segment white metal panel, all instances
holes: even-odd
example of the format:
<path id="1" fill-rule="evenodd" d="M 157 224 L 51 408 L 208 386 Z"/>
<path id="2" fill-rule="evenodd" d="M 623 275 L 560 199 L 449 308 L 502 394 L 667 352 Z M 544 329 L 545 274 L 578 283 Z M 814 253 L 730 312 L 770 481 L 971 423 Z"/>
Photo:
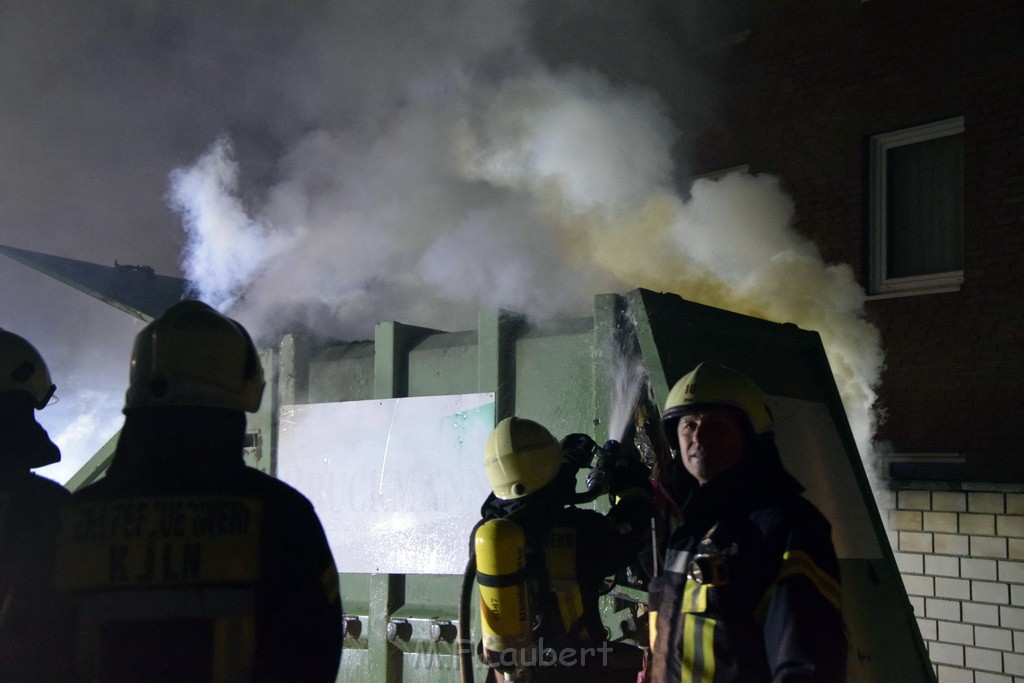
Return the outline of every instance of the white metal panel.
<path id="1" fill-rule="evenodd" d="M 882 557 L 881 547 L 866 506 L 874 503 L 872 493 L 861 490 L 846 451 L 839 437 L 827 408 L 821 403 L 778 396 L 766 396 L 774 417 L 776 441 L 786 469 L 806 487 L 805 496 L 831 521 L 833 540 L 839 559 L 877 559 Z"/>
<path id="2" fill-rule="evenodd" d="M 469 532 L 480 517 L 480 506 L 490 491 L 482 466 L 485 442 L 494 425 L 494 393 L 485 393 L 282 406 L 277 467 L 278 476 L 310 498 L 323 524 L 340 573 L 463 574 L 467 560 Z"/>

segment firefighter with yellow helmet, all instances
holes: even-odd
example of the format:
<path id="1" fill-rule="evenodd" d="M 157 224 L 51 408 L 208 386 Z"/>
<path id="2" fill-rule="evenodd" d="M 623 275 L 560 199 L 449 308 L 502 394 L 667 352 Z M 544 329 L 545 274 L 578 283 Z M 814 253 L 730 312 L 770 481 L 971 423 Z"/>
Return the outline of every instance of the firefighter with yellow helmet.
<path id="1" fill-rule="evenodd" d="M 661 572 L 649 582 L 652 659 L 648 680 L 658 682 L 808 681 L 825 683 L 844 680 L 847 647 L 841 615 L 839 573 L 829 522 L 802 494 L 803 488 L 783 467 L 775 444 L 773 418 L 759 387 L 746 375 L 716 363 L 703 361 L 671 388 L 662 415 L 664 434 L 674 450 L 670 461 L 660 463 L 656 485 L 665 499 L 674 502 L 677 524 L 668 537 Z"/>
<path id="2" fill-rule="evenodd" d="M 599 448 L 588 435 L 572 434 L 559 443 L 543 425 L 531 420 L 511 416 L 499 422 L 486 443 L 484 469 L 492 488 L 470 540 L 480 598 L 482 632 L 481 655 L 492 673 L 510 681 L 635 681 L 643 658 L 640 648 L 610 643 L 598 611 L 599 596 L 607 590 L 606 580 L 634 562 L 647 541 L 653 509 L 650 493 L 649 469 L 636 459 L 618 452 L 601 465 L 601 479 L 616 501 L 607 514 L 573 506 L 578 469 L 589 466 Z M 610 441 L 603 454 L 617 445 Z"/>
<path id="3" fill-rule="evenodd" d="M 0 329 L 0 680 L 35 681 L 52 680 L 54 673 L 49 667 L 54 661 L 53 641 L 60 619 L 57 615 L 51 584 L 59 506 L 70 494 L 62 485 L 32 473 L 32 469 L 59 462 L 61 453 L 34 416 L 48 404 L 55 390 L 47 365 L 35 347 L 20 335 Z"/>
<path id="4" fill-rule="evenodd" d="M 251 338 L 241 325 L 197 300 L 176 303 L 139 333 L 133 348 L 124 424 L 111 464 L 102 479 L 74 493 L 59 535 L 57 585 L 77 612 L 73 678 L 87 680 L 202 680 L 335 681 L 341 655 L 342 625 L 337 570 L 322 527 L 310 502 L 293 488 L 244 464 L 243 452 L 247 413 L 258 410 L 264 387 L 263 369 Z"/>

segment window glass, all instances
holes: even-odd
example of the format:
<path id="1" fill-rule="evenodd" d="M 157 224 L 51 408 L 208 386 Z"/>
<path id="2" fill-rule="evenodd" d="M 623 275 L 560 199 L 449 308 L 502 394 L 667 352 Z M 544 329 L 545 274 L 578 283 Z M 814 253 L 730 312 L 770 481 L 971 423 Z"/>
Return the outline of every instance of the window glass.
<path id="1" fill-rule="evenodd" d="M 963 117 L 951 119 L 878 135 L 871 137 L 870 239 L 869 288 L 871 294 L 886 296 L 958 291 L 963 278 L 963 192 L 964 176 Z"/>

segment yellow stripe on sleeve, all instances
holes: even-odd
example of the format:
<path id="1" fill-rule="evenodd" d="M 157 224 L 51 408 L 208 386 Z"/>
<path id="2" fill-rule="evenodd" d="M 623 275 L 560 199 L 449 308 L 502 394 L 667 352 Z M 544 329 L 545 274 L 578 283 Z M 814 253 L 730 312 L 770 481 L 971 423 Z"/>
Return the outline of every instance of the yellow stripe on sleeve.
<path id="1" fill-rule="evenodd" d="M 779 577 L 779 582 L 791 576 L 804 576 L 809 579 L 824 598 L 838 610 L 840 609 L 840 586 L 836 579 L 822 569 L 804 552 L 800 550 L 792 550 L 784 553 L 782 566 Z"/>

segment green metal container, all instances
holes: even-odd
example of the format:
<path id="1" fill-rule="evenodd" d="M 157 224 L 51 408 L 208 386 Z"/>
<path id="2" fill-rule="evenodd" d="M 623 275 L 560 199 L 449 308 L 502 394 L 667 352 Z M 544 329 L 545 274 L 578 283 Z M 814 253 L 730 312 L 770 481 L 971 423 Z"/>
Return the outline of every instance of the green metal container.
<path id="1" fill-rule="evenodd" d="M 483 439 L 497 421 L 512 414 L 539 421 L 559 437 L 572 432 L 588 432 L 596 441 L 633 435 L 656 436 L 657 412 L 673 383 L 702 360 L 715 360 L 752 376 L 764 391 L 776 417 L 776 434 L 784 460 L 831 522 L 842 570 L 843 612 L 851 640 L 849 681 L 934 681 L 932 669 L 818 334 L 789 324 L 771 322 L 693 303 L 674 295 L 635 290 L 623 295 L 597 295 L 591 317 L 535 322 L 509 312 L 480 311 L 477 330 L 445 332 L 389 322 L 378 323 L 373 340 L 330 344 L 293 334 L 261 353 L 271 381 L 260 412 L 250 418 L 247 462 L 296 486 L 314 502 L 327 530 L 340 572 L 347 632 L 339 681 L 458 681 L 456 654 L 459 598 L 472 524 L 487 491 L 482 469 Z M 604 598 L 602 611 L 610 638 L 644 643 L 642 592 L 625 590 Z M 475 645 L 480 636 L 474 592 L 468 636 Z M 93 461 L 76 483 L 97 477 L 103 468 Z M 485 669 L 477 664 L 474 680 L 483 681 Z"/>

